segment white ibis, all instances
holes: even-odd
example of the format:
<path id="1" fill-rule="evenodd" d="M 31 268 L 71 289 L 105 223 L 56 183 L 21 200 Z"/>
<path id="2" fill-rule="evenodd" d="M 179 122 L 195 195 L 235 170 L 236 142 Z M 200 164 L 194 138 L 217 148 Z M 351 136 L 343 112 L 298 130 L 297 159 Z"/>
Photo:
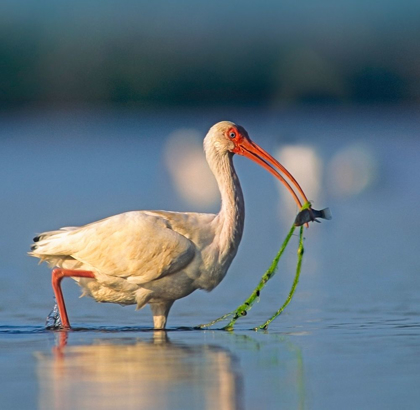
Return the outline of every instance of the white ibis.
<path id="1" fill-rule="evenodd" d="M 153 313 L 154 329 L 164 329 L 169 311 L 175 300 L 183 298 L 197 289 L 212 290 L 221 282 L 237 252 L 244 228 L 244 198 L 232 160 L 235 153 L 251 159 L 273 174 L 286 186 L 300 208 L 302 204 L 297 194 L 285 178 L 289 179 L 306 203 L 307 198 L 294 178 L 282 165 L 250 139 L 245 128 L 224 120 L 211 127 L 203 142 L 207 161 L 217 181 L 221 195 L 221 208 L 219 214 L 189 213 L 158 211 L 133 211 L 120 214 L 80 227 L 66 227 L 59 230 L 43 233 L 36 237 L 29 254 L 49 263 L 54 268 L 52 272 L 52 283 L 63 328 L 71 328 L 60 285 L 63 277 L 72 277 L 83 288 L 83 294 L 93 297 L 98 302 L 117 303 L 123 305 L 137 305 L 137 310 L 149 304 Z"/>

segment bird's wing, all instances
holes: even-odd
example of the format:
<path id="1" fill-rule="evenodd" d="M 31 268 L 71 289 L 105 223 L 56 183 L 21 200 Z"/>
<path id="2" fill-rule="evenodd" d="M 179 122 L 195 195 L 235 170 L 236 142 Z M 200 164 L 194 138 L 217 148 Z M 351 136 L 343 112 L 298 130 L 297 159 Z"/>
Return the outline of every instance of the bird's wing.
<path id="1" fill-rule="evenodd" d="M 183 268 L 191 262 L 196 253 L 196 248 L 193 242 L 171 228 L 170 222 L 164 217 L 141 211 L 134 211 L 118 215 L 75 229 L 57 232 L 49 236 L 45 234 L 40 234 L 40 240 L 32 254 L 33 256 L 46 255 L 67 255 L 77 260 L 103 274 L 127 278 L 138 284 L 145 283 L 175 272 Z"/>

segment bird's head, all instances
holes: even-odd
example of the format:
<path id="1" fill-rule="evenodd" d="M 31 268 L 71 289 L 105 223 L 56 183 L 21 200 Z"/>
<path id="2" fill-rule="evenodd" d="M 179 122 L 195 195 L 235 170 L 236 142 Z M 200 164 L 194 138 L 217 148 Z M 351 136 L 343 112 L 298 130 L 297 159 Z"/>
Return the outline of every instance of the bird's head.
<path id="1" fill-rule="evenodd" d="M 264 168 L 271 173 L 285 185 L 295 200 L 300 209 L 304 203 L 308 203 L 307 198 L 299 184 L 286 168 L 282 165 L 274 158 L 264 150 L 251 140 L 246 130 L 241 126 L 229 121 L 222 121 L 212 126 L 209 131 L 205 139 L 204 144 L 206 152 L 211 148 L 219 155 L 230 153 L 240 155 L 249 158 Z M 299 193 L 303 199 L 303 204 L 298 195 Z M 290 180 L 290 184 L 286 179 Z"/>

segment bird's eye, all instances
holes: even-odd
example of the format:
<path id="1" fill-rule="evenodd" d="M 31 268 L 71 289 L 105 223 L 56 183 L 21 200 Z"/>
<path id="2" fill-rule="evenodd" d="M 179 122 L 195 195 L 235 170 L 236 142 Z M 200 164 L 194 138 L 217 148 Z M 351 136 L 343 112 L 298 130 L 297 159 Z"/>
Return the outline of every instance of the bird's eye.
<path id="1" fill-rule="evenodd" d="M 229 133 L 229 137 L 232 139 L 236 137 L 236 133 L 234 131 L 230 131 Z"/>

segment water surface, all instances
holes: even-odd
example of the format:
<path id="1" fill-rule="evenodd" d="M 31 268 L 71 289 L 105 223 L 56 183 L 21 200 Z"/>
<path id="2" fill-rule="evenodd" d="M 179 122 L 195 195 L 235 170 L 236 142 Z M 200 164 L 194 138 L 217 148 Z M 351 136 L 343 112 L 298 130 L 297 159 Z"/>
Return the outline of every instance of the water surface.
<path id="1" fill-rule="evenodd" d="M 374 110 L 228 111 L 224 110 L 169 112 L 89 111 L 15 113 L 0 117 L 0 225 L 2 229 L 0 276 L 2 283 L 0 303 L 0 395 L 3 408 L 40 409 L 103 407 L 194 409 L 291 408 L 327 409 L 418 408 L 420 373 L 420 295 L 418 221 L 415 204 L 419 203 L 418 177 L 420 170 L 419 112 L 411 108 Z M 283 302 L 293 281 L 297 237 L 288 249 L 276 275 L 250 313 L 239 321 L 232 334 L 216 329 L 196 331 L 192 328 L 232 310 L 248 296 L 276 253 L 291 224 L 295 210 L 287 201 L 285 190 L 277 186 L 271 175 L 241 157 L 234 161 L 243 186 L 247 210 L 244 239 L 227 277 L 213 293 L 197 292 L 175 303 L 170 315 L 168 332 L 152 332 L 149 308 L 136 312 L 134 308 L 98 304 L 87 298 L 79 299 L 79 288 L 69 280 L 62 283 L 74 332 L 45 331 L 43 322 L 53 305 L 49 268 L 26 256 L 33 236 L 42 231 L 87 223 L 114 214 L 134 209 L 164 209 L 218 212 L 218 197 L 199 206 L 184 195 L 166 163 L 169 136 L 187 127 L 202 137 L 213 122 L 228 118 L 243 124 L 258 143 L 287 163 L 317 207 L 331 206 L 334 220 L 305 230 L 305 257 L 300 281 L 293 301 L 266 333 L 248 330 L 266 320 Z M 312 174 L 321 183 L 318 187 L 308 178 Z"/>

